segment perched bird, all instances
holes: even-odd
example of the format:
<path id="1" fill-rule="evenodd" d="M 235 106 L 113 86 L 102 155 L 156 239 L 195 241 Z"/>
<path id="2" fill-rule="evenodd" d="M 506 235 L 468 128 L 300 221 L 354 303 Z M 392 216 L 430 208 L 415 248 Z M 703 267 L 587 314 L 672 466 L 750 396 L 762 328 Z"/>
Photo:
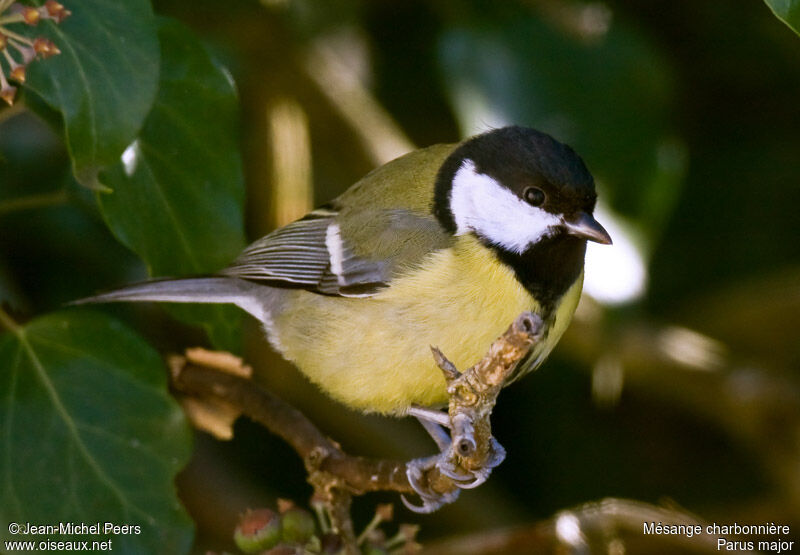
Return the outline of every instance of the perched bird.
<path id="1" fill-rule="evenodd" d="M 594 180 L 579 156 L 569 147 L 534 129 L 514 126 L 492 130 L 455 145 L 438 145 L 412 152 L 374 170 L 333 201 L 250 245 L 232 264 L 215 276 L 145 282 L 94 297 L 89 302 L 144 301 L 236 304 L 262 322 L 271 345 L 328 394 L 347 405 L 368 412 L 425 415 L 411 407 L 432 407 L 447 402 L 445 382 L 428 349 L 435 344 L 459 369 L 473 365 L 516 316 L 529 309 L 543 319 L 542 339 L 518 368 L 519 375 L 540 366 L 567 328 L 581 293 L 586 242 L 612 243 L 608 233 L 592 216 L 596 201 Z"/>

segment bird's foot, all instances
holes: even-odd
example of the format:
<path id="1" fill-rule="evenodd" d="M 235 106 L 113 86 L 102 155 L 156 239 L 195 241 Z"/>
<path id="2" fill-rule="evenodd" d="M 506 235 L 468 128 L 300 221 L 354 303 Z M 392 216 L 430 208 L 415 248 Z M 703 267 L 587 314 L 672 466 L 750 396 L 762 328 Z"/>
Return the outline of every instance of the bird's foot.
<path id="1" fill-rule="evenodd" d="M 477 487 L 486 481 L 491 474 L 492 470 L 504 460 L 506 454 L 505 450 L 495 439 L 491 437 L 489 453 L 479 468 L 465 468 L 460 462 L 460 458 L 452 444 L 439 455 L 414 460 L 408 463 L 406 473 L 410 484 L 422 501 L 422 505 L 414 505 L 403 496 L 401 498 L 406 507 L 415 512 L 422 513 L 431 513 L 445 505 L 453 502 L 457 499 L 461 489 L 471 489 Z M 430 485 L 428 474 L 435 469 L 444 476 L 452 480 L 453 489 L 442 493 L 434 490 Z"/>
<path id="2" fill-rule="evenodd" d="M 438 455 L 413 460 L 406 463 L 406 472 L 409 483 L 421 500 L 422 505 L 416 505 L 410 502 L 405 496 L 401 494 L 401 500 L 408 509 L 414 512 L 425 514 L 434 512 L 445 505 L 454 502 L 458 497 L 460 489 L 456 488 L 449 492 L 439 493 L 433 490 L 428 484 L 426 477 L 429 472 L 438 467 L 440 459 L 446 454 L 442 453 Z"/>
<path id="3" fill-rule="evenodd" d="M 437 467 L 440 472 L 454 481 L 459 489 L 471 489 L 477 487 L 485 482 L 489 477 L 493 469 L 501 464 L 505 458 L 506 452 L 500 443 L 494 438 L 490 438 L 490 449 L 488 457 L 481 467 L 474 469 L 466 469 L 453 461 L 452 457 L 443 456 Z M 441 455 L 448 455 L 445 452 Z"/>
<path id="4" fill-rule="evenodd" d="M 444 428 L 450 426 L 448 414 L 437 410 L 414 406 L 409 409 L 409 414 L 414 415 L 436 443 L 442 453 L 435 456 L 412 460 L 407 465 L 407 477 L 410 484 L 422 501 L 422 505 L 414 505 L 407 500 L 405 496 L 401 496 L 403 503 L 412 511 L 423 513 L 430 513 L 444 505 L 456 501 L 459 492 L 457 488 L 445 494 L 438 493 L 424 483 L 426 474 L 435 468 L 440 468 L 440 472 L 444 474 L 441 469 L 442 465 L 448 464 L 445 459 L 451 445 L 451 438 Z"/>

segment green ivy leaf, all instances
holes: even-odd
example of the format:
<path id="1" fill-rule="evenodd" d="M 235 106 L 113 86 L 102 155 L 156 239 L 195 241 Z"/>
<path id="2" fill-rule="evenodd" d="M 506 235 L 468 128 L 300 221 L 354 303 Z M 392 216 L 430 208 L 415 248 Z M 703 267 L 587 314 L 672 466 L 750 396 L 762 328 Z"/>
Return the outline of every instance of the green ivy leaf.
<path id="1" fill-rule="evenodd" d="M 62 114 L 66 139 L 76 178 L 87 186 L 100 187 L 96 177 L 99 169 L 117 161 L 120 155 L 137 134 L 155 98 L 159 72 L 159 50 L 153 13 L 149 0 L 89 0 L 63 1 L 73 14 L 57 26 L 51 21 L 40 22 L 39 26 L 17 30 L 29 36 L 48 36 L 62 52 L 47 60 L 36 61 L 29 66 L 26 87 L 36 93 L 50 106 Z M 34 101 L 30 107 L 38 109 Z"/>
<path id="2" fill-rule="evenodd" d="M 111 540 L 114 553 L 187 553 L 192 541 L 192 523 L 176 498 L 173 480 L 190 456 L 190 433 L 179 406 L 166 393 L 165 369 L 157 353 L 119 322 L 101 314 L 81 311 L 66 311 L 45 316 L 0 337 L 0 476 L 0 528 L 3 540 L 70 540 L 68 536 L 50 534 L 43 536 L 8 536 L 9 523 L 55 524 L 69 522 L 130 524 L 140 526 L 140 534 L 117 535 L 93 534 L 91 540 Z M 76 536 L 72 539 L 88 540 L 88 536 Z"/>
<path id="3" fill-rule="evenodd" d="M 800 0 L 764 0 L 775 15 L 796 33 L 800 36 Z"/>
<path id="4" fill-rule="evenodd" d="M 228 73 L 216 63 L 192 33 L 174 21 L 162 19 L 159 33 L 162 50 L 162 66 L 160 87 L 155 103 L 138 137 L 123 154 L 122 160 L 102 176 L 114 192 L 98 195 L 101 210 L 109 226 L 119 240 L 137 253 L 147 264 L 151 275 L 168 276 L 209 273 L 221 269 L 238 254 L 245 245 L 243 220 L 244 182 L 238 143 L 238 105 L 236 91 Z M 237 351 L 240 312 L 232 307 L 207 306 L 203 307 L 181 307 L 180 314 L 204 325 L 217 346 Z"/>

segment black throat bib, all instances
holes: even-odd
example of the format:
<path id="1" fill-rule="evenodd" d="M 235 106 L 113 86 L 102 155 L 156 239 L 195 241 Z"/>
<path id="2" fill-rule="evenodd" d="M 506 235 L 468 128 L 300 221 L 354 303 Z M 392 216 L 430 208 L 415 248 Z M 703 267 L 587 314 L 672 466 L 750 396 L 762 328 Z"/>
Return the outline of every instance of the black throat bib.
<path id="1" fill-rule="evenodd" d="M 487 245 L 494 250 L 501 261 L 513 269 L 519 282 L 539 303 L 543 312 L 542 316 L 547 319 L 556 307 L 559 300 L 575 282 L 583 269 L 586 246 L 586 240 L 564 234 L 559 234 L 554 236 L 544 238 L 520 254 L 510 252 L 493 245 Z"/>

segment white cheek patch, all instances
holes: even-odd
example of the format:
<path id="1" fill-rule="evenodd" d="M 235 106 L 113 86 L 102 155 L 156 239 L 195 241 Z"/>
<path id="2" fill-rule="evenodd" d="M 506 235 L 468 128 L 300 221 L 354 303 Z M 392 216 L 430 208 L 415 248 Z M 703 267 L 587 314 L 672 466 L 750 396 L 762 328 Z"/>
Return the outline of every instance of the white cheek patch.
<path id="1" fill-rule="evenodd" d="M 457 236 L 473 231 L 493 243 L 509 251 L 521 254 L 532 244 L 553 233 L 561 223 L 561 218 L 526 203 L 509 190 L 487 175 L 478 173 L 472 160 L 466 159 L 453 178 L 450 202 L 450 206 L 457 228 Z"/>

